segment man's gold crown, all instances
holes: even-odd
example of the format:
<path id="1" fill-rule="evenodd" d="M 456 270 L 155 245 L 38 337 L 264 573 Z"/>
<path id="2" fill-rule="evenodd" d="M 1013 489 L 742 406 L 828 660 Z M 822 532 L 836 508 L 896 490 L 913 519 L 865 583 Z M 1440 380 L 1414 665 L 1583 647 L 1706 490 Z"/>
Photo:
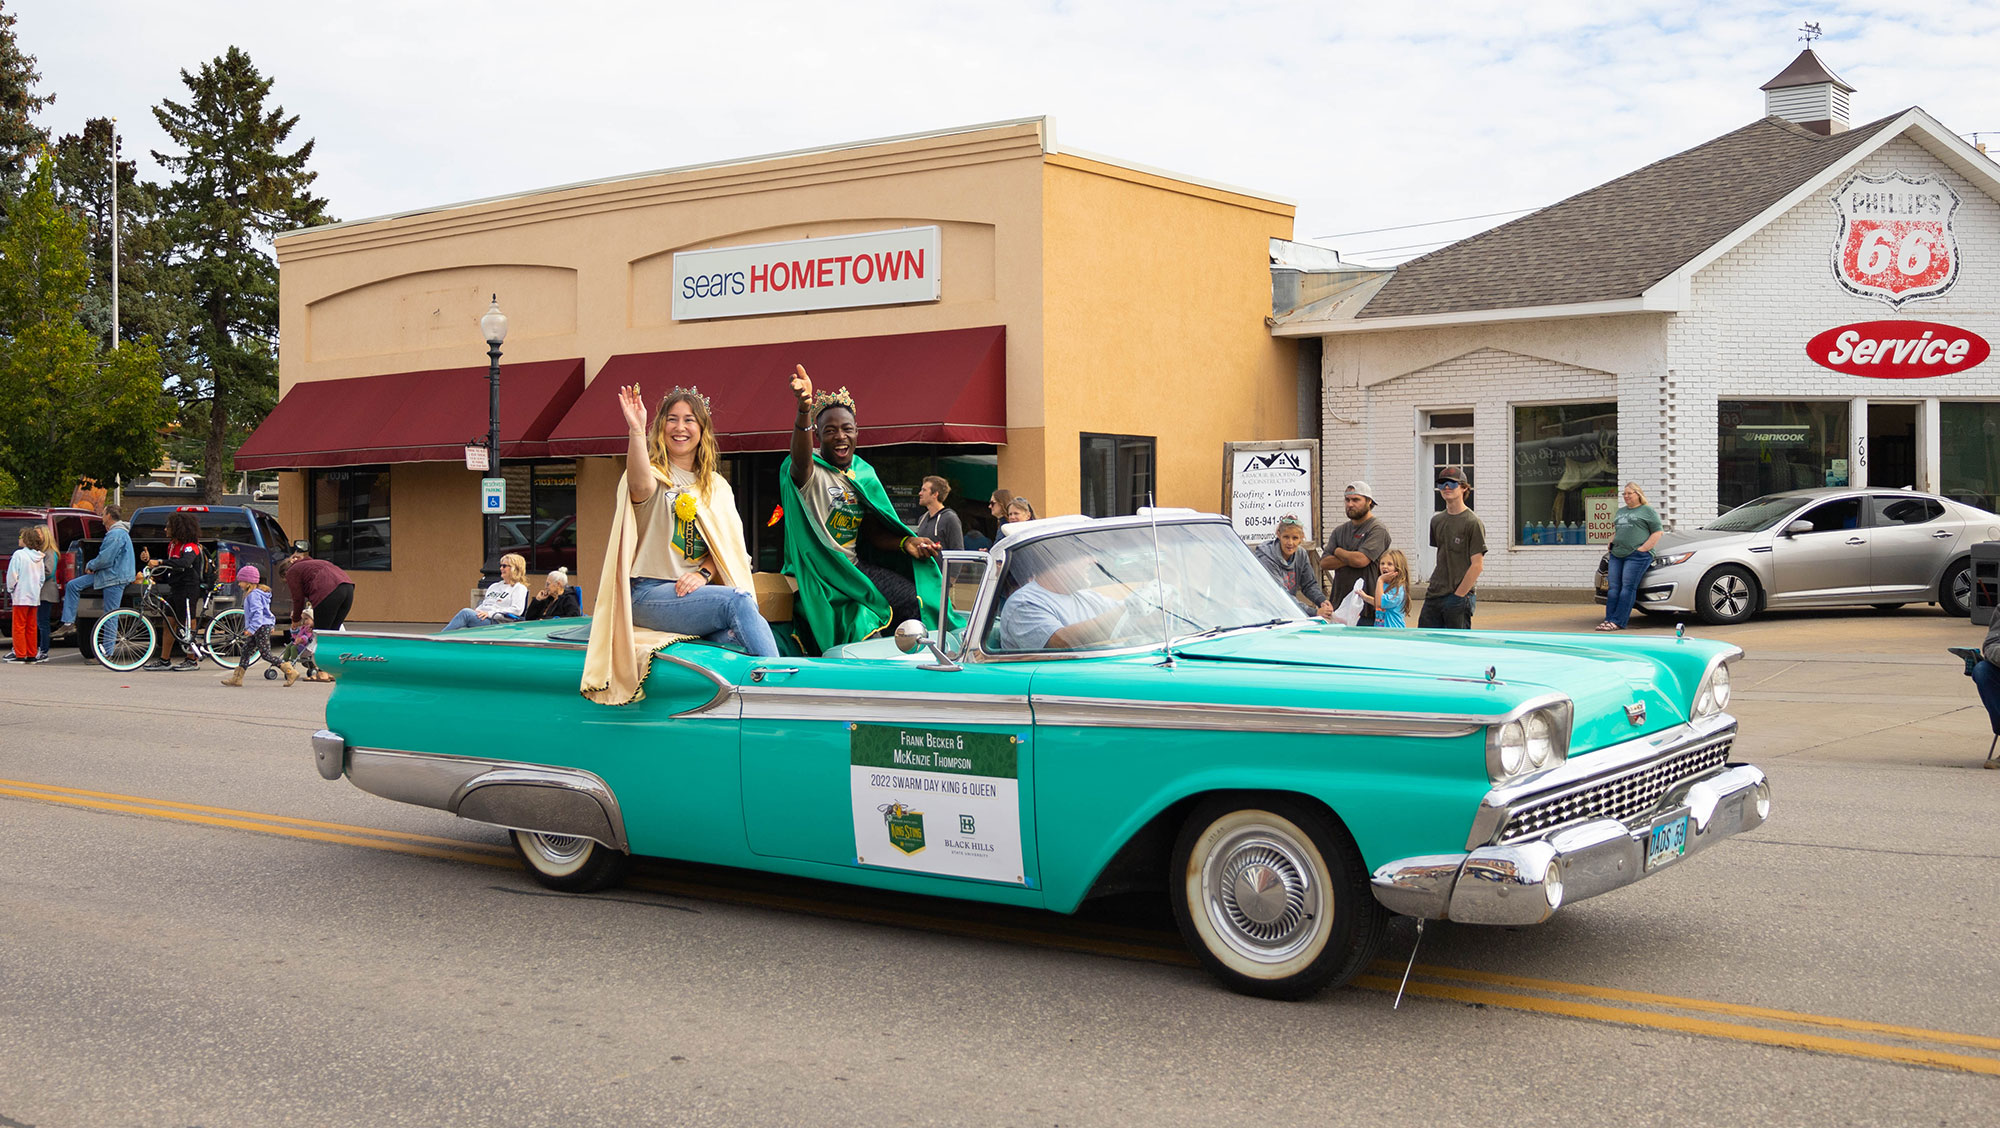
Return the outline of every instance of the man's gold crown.
<path id="1" fill-rule="evenodd" d="M 834 406 L 841 406 L 853 413 L 856 409 L 855 399 L 844 385 L 836 391 L 818 391 L 812 398 L 812 415 L 815 420 L 825 410 Z"/>

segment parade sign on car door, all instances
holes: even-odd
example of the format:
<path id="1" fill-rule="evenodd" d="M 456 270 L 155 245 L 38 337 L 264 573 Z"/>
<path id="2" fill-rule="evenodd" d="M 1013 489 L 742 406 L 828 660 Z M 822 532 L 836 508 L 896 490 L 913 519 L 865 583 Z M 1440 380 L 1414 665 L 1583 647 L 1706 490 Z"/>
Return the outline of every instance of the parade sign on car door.
<path id="1" fill-rule="evenodd" d="M 673 257 L 673 319 L 685 320 L 937 301 L 941 293 L 941 228 L 934 225 L 868 233 L 675 253 Z"/>
<path id="2" fill-rule="evenodd" d="M 924 873 L 1024 884 L 1018 778 L 1018 739 L 1010 734 L 916 727 L 851 724 L 851 798 L 857 863 Z"/>
<path id="3" fill-rule="evenodd" d="M 1912 179 L 1899 171 L 1881 179 L 1857 173 L 1844 184 L 1831 201 L 1841 221 L 1833 250 L 1834 274 L 1842 286 L 1855 295 L 1880 300 L 1897 309 L 1907 302 L 1941 296 L 1952 288 L 1958 276 L 1958 250 L 1951 222 L 1960 198 L 1940 176 Z"/>

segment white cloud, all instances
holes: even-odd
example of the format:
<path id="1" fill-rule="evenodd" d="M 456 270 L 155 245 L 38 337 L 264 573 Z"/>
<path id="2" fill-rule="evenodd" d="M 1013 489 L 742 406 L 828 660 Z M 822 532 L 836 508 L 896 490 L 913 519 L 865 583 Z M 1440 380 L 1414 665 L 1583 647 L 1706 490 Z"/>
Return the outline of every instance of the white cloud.
<path id="1" fill-rule="evenodd" d="M 94 115 L 117 114 L 131 155 L 162 145 L 148 107 L 183 92 L 177 75 L 238 44 L 277 82 L 275 96 L 318 142 L 319 187 L 340 217 L 353 218 L 628 172 L 1048 112 L 1064 144 L 1298 198 L 1300 237 L 1542 205 L 1744 124 L 1762 113 L 1759 85 L 1791 60 L 1802 20 L 1823 23 L 1822 57 L 1858 88 L 1855 113 L 1864 120 L 1920 103 L 1955 130 L 2000 130 L 2000 78 L 1986 56 L 2000 11 L 1968 0 L 1940 0 L 1920 10 L 1859 4 L 1514 2 L 1441 4 L 1201 3 L 812 3 L 789 0 L 734 6 L 587 1 L 562 8 L 504 0 L 471 7 L 368 1 L 310 7 L 216 0 L 155 4 L 47 0 L 16 10 L 19 34 L 59 101 L 41 120 L 61 132 Z M 1342 240 L 1350 252 L 1460 235 L 1488 222 Z"/>

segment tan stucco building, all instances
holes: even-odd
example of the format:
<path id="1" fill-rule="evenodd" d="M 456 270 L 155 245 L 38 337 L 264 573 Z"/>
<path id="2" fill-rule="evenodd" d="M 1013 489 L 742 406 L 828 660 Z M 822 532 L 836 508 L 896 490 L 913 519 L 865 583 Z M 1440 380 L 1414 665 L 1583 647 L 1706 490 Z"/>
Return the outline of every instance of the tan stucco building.
<path id="1" fill-rule="evenodd" d="M 281 522 L 354 576 L 359 619 L 440 621 L 461 605 L 484 560 L 479 472 L 465 468 L 462 447 L 487 432 L 486 348 L 478 324 L 494 293 L 510 321 L 502 365 L 502 459 L 510 490 L 501 542 L 539 567 L 571 562 L 591 592 L 624 449 L 610 387 L 638 380 L 652 400 L 677 383 L 695 383 L 713 399 L 716 426 L 761 567 L 777 568 L 766 490 L 790 437 L 761 421 L 790 412 L 785 376 L 801 361 L 822 385 L 848 384 L 859 398 L 864 452 L 902 500 L 927 472 L 952 478 L 972 529 L 994 484 L 1033 499 L 1042 514 L 1124 510 L 1153 490 L 1161 504 L 1219 508 L 1224 441 L 1296 437 L 1300 426 L 1297 344 L 1270 334 L 1269 240 L 1293 234 L 1289 201 L 1057 149 L 1046 119 L 1030 119 L 606 180 L 291 233 L 277 240 L 281 285 L 281 404 L 237 457 L 241 469 L 282 469 Z M 772 275 L 739 270 L 728 309 L 694 300 L 713 274 L 691 252 L 716 250 L 797 265 L 848 307 L 775 311 Z M 854 277 L 822 240 L 866 234 L 920 242 L 903 264 L 925 270 L 931 294 L 877 305 L 858 283 L 872 269 L 853 254 Z"/>

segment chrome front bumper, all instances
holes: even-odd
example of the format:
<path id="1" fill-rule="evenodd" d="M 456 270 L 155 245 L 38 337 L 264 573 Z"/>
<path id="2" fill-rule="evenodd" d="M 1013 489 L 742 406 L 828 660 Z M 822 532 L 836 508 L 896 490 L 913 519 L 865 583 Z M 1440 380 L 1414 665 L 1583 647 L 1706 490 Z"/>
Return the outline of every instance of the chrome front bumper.
<path id="1" fill-rule="evenodd" d="M 1559 830 L 1543 838 L 1500 845 L 1479 846 L 1466 853 L 1419 856 L 1389 863 L 1376 869 L 1371 882 L 1376 899 L 1394 913 L 1473 924 L 1524 925 L 1543 922 L 1561 906 L 1617 889 L 1673 866 L 1727 838 L 1761 825 L 1769 814 L 1770 790 L 1764 772 L 1751 765 L 1731 765 L 1675 785 L 1644 820 L 1623 821 L 1603 818 Z M 1645 868 L 1648 839 L 1655 824 L 1684 810 L 1688 818 L 1685 854 L 1650 871 Z"/>

